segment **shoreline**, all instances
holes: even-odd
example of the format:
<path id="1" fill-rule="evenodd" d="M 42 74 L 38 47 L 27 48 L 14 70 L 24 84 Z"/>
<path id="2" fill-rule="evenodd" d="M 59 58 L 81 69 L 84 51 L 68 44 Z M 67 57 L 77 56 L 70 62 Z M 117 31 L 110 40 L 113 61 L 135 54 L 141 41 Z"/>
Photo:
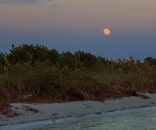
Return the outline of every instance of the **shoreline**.
<path id="1" fill-rule="evenodd" d="M 3 127 L 8 126 L 12 126 L 16 124 L 22 124 L 35 122 L 48 120 L 52 122 L 56 122 L 54 121 L 60 119 L 71 118 L 80 117 L 93 114 L 99 114 L 109 112 L 119 111 L 129 109 L 148 107 L 156 106 L 156 94 L 145 94 L 151 98 L 147 99 L 143 99 L 140 97 L 133 97 L 135 96 L 129 97 L 125 97 L 118 99 L 110 99 L 103 102 L 95 101 L 82 101 L 70 102 L 62 103 L 42 104 L 37 104 L 17 103 L 10 103 L 12 112 L 16 112 L 16 114 L 21 114 L 20 115 L 13 117 L 7 117 L 1 114 L 0 115 L 0 130 L 2 126 Z"/>

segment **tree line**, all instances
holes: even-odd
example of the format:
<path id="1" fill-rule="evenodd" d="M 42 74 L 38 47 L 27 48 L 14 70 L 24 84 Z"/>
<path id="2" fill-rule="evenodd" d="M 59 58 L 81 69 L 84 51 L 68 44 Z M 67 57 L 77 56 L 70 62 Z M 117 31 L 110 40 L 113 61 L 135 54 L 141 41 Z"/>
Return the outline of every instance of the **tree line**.
<path id="1" fill-rule="evenodd" d="M 90 69 L 97 69 L 102 65 L 108 66 L 112 67 L 112 65 L 117 64 L 116 61 L 109 60 L 104 58 L 100 56 L 96 56 L 86 52 L 80 50 L 74 53 L 69 52 L 65 52 L 59 53 L 57 50 L 53 49 L 49 49 L 46 47 L 42 45 L 42 46 L 35 44 L 37 45 L 29 44 L 31 45 L 25 44 L 24 44 L 20 46 L 16 46 L 13 44 L 12 43 L 12 48 L 10 49 L 10 53 L 3 54 L 1 51 L 0 56 L 0 63 L 1 71 L 6 68 L 9 68 L 10 65 L 19 63 L 19 64 L 23 65 L 24 63 L 29 62 L 34 67 L 37 62 L 41 62 L 50 61 L 50 64 L 59 68 L 61 68 L 65 66 L 69 67 L 71 69 L 78 69 L 84 67 Z M 152 65 L 156 65 L 156 59 L 151 57 L 146 57 L 148 58 L 145 58 L 143 63 L 144 63 Z M 118 59 L 118 63 L 126 64 L 129 60 L 126 61 L 125 59 L 121 60 L 122 59 Z M 131 58 L 130 56 L 130 61 L 132 61 L 136 63 L 140 63 L 140 61 L 134 61 L 132 56 Z"/>

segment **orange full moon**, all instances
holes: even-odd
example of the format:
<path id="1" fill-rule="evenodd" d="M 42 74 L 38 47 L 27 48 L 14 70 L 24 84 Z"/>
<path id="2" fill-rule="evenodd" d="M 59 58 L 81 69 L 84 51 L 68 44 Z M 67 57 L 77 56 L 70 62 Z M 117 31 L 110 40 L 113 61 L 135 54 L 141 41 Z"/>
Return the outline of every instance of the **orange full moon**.
<path id="1" fill-rule="evenodd" d="M 103 32 L 105 35 L 109 35 L 110 34 L 110 30 L 107 28 L 106 29 L 105 28 Z"/>

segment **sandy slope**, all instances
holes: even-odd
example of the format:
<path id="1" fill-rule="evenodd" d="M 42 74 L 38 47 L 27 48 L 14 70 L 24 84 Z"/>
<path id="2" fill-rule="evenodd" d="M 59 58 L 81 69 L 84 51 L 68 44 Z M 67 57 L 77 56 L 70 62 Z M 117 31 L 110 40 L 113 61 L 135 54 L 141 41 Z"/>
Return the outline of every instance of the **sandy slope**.
<path id="1" fill-rule="evenodd" d="M 78 117 L 91 114 L 98 114 L 106 112 L 112 112 L 112 111 L 128 109 L 135 108 L 143 107 L 156 106 L 156 94 L 146 94 L 151 98 L 149 99 L 143 99 L 140 97 L 125 97 L 120 99 L 112 100 L 111 99 L 104 102 L 90 101 L 83 101 L 71 102 L 63 103 L 43 104 L 33 104 L 15 103 L 11 104 L 11 109 L 16 112 L 21 114 L 21 115 L 13 117 L 6 117 L 2 115 L 0 115 L 0 130 L 6 126 L 18 124 L 20 124 L 32 122 L 41 121 L 45 120 L 54 121 L 61 118 L 76 117 Z M 37 113 L 33 113 L 38 111 L 33 110 L 36 109 L 40 112 Z"/>

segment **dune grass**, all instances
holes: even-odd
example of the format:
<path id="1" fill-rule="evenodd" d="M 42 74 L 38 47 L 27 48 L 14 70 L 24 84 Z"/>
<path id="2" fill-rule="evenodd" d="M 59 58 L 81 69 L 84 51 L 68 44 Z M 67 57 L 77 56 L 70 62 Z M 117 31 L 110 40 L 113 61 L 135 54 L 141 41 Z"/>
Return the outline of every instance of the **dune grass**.
<path id="1" fill-rule="evenodd" d="M 83 100 L 99 100 L 101 101 L 110 98 L 118 98 L 124 96 L 133 96 L 137 91 L 144 92 L 156 93 L 156 65 L 151 65 L 147 63 L 136 63 L 131 59 L 126 62 L 121 61 L 119 62 L 110 61 L 98 58 L 96 58 L 90 54 L 79 53 L 79 57 L 75 57 L 69 53 L 64 53 L 59 60 L 53 64 L 51 59 L 39 60 L 39 59 L 32 61 L 32 54 L 31 58 L 24 61 L 18 61 L 14 62 L 16 57 L 9 59 L 9 57 L 4 59 L 4 62 L 1 62 L 0 68 L 1 72 L 0 77 L 0 110 L 8 107 L 10 102 L 61 102 Z M 31 99 L 26 99 L 24 95 L 31 95 Z"/>

